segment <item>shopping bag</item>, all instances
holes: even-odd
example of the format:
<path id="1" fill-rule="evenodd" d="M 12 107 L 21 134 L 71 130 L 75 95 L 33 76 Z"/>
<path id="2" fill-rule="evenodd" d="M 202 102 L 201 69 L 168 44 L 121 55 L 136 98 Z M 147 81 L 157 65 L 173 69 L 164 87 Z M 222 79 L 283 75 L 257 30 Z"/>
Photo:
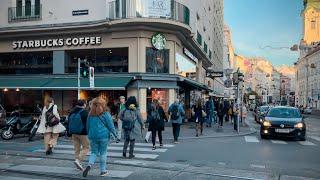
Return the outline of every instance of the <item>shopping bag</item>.
<path id="1" fill-rule="evenodd" d="M 145 142 L 148 143 L 151 135 L 151 131 L 148 131 L 146 134 L 145 138 Z"/>

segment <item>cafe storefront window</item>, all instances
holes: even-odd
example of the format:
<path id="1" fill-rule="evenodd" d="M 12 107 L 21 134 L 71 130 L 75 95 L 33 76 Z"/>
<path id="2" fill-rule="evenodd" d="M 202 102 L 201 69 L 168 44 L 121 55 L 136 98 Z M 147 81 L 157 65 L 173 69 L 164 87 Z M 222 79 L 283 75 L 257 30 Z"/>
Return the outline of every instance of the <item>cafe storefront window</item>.
<path id="1" fill-rule="evenodd" d="M 169 107 L 169 98 L 168 89 L 155 89 L 151 88 L 153 89 L 148 89 L 147 94 L 147 100 L 148 106 L 149 108 L 153 100 L 158 100 L 158 101 L 164 110 L 167 111 Z"/>
<path id="2" fill-rule="evenodd" d="M 176 56 L 176 70 L 177 74 L 190 79 L 196 80 L 196 66 L 195 62 L 192 61 L 177 53 Z"/>
<path id="3" fill-rule="evenodd" d="M 81 60 L 86 59 L 89 63 L 90 65 L 95 67 L 95 72 L 98 73 L 108 73 L 116 72 L 114 73 L 124 72 L 128 72 L 128 48 L 110 48 L 106 49 L 93 49 L 77 50 L 67 51 L 67 57 L 68 57 L 66 65 L 66 72 L 71 73 L 76 73 L 77 65 L 79 57 Z"/>
<path id="4" fill-rule="evenodd" d="M 53 59 L 53 55 L 52 51 L 46 51 L 44 52 L 27 52 L 5 53 L 0 53 L 0 74 L 52 74 L 53 64 L 52 66 Z"/>
<path id="5" fill-rule="evenodd" d="M 169 73 L 169 49 L 155 50 L 157 49 L 147 47 L 146 50 L 146 72 L 151 73 L 157 74 L 160 73 Z"/>

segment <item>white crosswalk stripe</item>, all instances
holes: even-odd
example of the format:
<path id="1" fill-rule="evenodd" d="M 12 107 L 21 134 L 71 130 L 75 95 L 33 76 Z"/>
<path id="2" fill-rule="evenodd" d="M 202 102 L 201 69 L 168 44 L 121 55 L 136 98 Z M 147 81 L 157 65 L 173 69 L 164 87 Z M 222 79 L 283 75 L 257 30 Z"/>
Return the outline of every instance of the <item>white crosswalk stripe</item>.
<path id="1" fill-rule="evenodd" d="M 157 153 L 163 153 L 167 151 L 168 149 L 166 148 L 174 147 L 174 145 L 170 144 L 164 144 L 163 148 L 159 148 L 157 145 L 157 149 L 153 150 L 151 149 L 152 145 L 153 144 L 147 143 L 135 143 L 135 152 L 134 154 L 137 159 L 154 160 L 158 158 L 159 154 Z M 121 158 L 122 157 L 122 153 L 123 143 L 112 143 L 108 146 L 108 150 L 107 155 L 109 157 Z M 68 154 L 73 155 L 74 153 L 74 146 L 70 144 L 58 144 L 60 145 L 56 145 L 53 151 L 54 153 L 61 154 Z M 38 152 L 43 153 L 46 151 L 43 149 L 38 149 L 33 152 Z"/>
<path id="2" fill-rule="evenodd" d="M 259 141 L 257 137 L 255 136 L 245 136 L 245 141 L 248 142 L 259 143 Z"/>
<path id="3" fill-rule="evenodd" d="M 6 169 L 9 170 L 13 170 L 26 172 L 45 173 L 56 173 L 58 172 L 62 174 L 74 175 L 78 175 L 79 173 L 79 171 L 74 168 L 69 167 L 55 166 L 46 166 L 40 165 L 42 166 L 36 165 L 15 165 L 17 166 L 12 166 Z M 132 174 L 134 172 L 132 171 L 128 171 L 112 170 L 108 170 L 108 177 L 115 178 L 125 178 Z"/>
<path id="4" fill-rule="evenodd" d="M 316 136 L 307 136 L 312 139 L 320 142 L 320 137 Z"/>
<path id="5" fill-rule="evenodd" d="M 314 146 L 317 145 L 309 141 L 299 141 L 298 143 L 302 145 L 310 146 Z"/>
<path id="6" fill-rule="evenodd" d="M 277 144 L 289 144 L 287 142 L 280 140 L 271 140 L 272 143 Z"/>

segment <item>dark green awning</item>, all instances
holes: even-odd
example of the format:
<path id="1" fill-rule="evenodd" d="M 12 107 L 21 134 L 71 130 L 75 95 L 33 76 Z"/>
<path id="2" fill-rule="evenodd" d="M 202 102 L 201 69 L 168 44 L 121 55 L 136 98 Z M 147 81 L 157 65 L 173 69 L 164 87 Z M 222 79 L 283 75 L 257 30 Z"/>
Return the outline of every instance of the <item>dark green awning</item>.
<path id="1" fill-rule="evenodd" d="M 76 90 L 78 86 L 77 78 L 63 77 L 42 77 L 44 78 L 36 77 L 5 77 L 7 78 L 0 77 L 0 88 L 11 88 L 32 89 L 59 89 L 64 90 L 62 89 Z M 128 83 L 131 81 L 132 77 L 95 77 L 95 89 L 108 90 L 125 90 Z M 81 89 L 91 89 L 89 86 L 89 78 L 87 79 L 81 79 Z"/>

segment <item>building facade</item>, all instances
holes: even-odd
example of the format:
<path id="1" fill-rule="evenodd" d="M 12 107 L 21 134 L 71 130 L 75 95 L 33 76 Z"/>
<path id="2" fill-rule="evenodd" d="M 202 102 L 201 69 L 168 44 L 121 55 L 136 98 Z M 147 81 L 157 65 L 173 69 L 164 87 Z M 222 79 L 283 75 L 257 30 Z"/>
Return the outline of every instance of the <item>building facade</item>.
<path id="1" fill-rule="evenodd" d="M 120 95 L 137 97 L 143 116 L 146 117 L 147 107 L 151 100 L 158 99 L 166 110 L 177 97 L 182 100 L 186 109 L 190 108 L 194 95 L 202 96 L 213 89 L 214 83 L 207 79 L 206 74 L 207 69 L 220 65 L 216 61 L 222 58 L 222 45 L 219 47 L 223 27 L 218 27 L 223 19 L 223 1 L 204 1 L 198 4 L 191 0 L 180 1 L 160 0 L 156 1 L 146 0 L 96 0 L 92 1 L 78 0 L 71 0 L 67 2 L 62 0 L 53 1 L 35 0 L 2 0 L 0 4 L 0 72 L 1 104 L 11 109 L 18 104 L 29 108 L 36 103 L 43 104 L 43 99 L 47 96 L 52 96 L 57 104 L 62 115 L 66 115 L 77 98 L 77 90 L 80 89 L 80 99 L 90 99 L 97 96 L 101 96 L 109 100 L 112 105 Z M 94 86 L 90 85 L 89 79 L 81 78 L 79 89 L 77 75 L 78 70 L 77 65 L 79 60 L 85 60 L 95 68 Z"/>
<path id="2" fill-rule="evenodd" d="M 320 0 L 304 0 L 304 8 L 301 14 L 303 22 L 303 37 L 300 44 L 300 56 L 298 60 L 295 64 L 295 70 L 296 68 L 295 77 L 295 82 L 296 86 L 295 93 L 295 106 L 309 106 L 320 110 L 320 103 L 319 105 L 320 98 L 319 93 L 320 95 L 320 60 L 319 56 L 320 52 Z"/>

